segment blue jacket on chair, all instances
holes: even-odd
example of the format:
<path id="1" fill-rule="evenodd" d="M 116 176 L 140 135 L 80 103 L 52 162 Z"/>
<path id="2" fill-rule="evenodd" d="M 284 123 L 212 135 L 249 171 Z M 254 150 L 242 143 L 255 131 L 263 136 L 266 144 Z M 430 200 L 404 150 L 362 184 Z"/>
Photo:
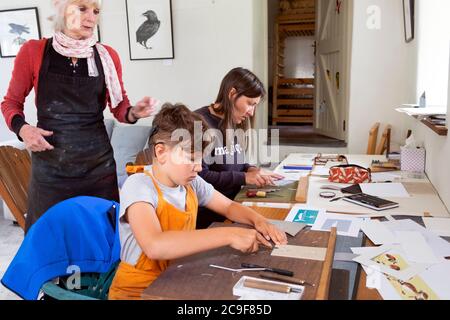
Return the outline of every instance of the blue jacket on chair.
<path id="1" fill-rule="evenodd" d="M 115 202 L 93 197 L 78 197 L 61 202 L 49 209 L 29 230 L 22 244 L 1 281 L 3 285 L 24 299 L 29 300 L 37 300 L 42 285 L 57 277 L 72 275 L 73 270 L 77 269 L 82 273 L 103 273 L 108 271 L 112 265 L 120 259 L 120 244 L 117 219 L 119 212 L 119 204 Z"/>

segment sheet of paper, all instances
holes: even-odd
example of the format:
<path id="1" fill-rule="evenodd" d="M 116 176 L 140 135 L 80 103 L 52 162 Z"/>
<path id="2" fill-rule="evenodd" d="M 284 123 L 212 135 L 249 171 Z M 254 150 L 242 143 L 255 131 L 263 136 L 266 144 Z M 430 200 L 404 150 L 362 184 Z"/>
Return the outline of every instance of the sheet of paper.
<path id="1" fill-rule="evenodd" d="M 304 206 L 298 205 L 297 205 L 292 208 L 290 212 L 286 218 L 285 221 L 302 223 L 311 226 L 314 224 L 317 218 L 320 213 L 325 213 L 325 210 L 322 209 L 310 208 Z"/>
<path id="2" fill-rule="evenodd" d="M 430 231 L 413 221 L 413 220 L 408 219 L 406 220 L 401 220 L 382 222 L 391 232 L 404 231 L 418 231 L 424 236 L 426 241 L 431 248 L 436 257 L 450 257 L 450 243 L 440 237 L 434 233 Z"/>
<path id="3" fill-rule="evenodd" d="M 357 248 L 351 248 L 352 252 L 355 254 L 359 255 L 363 255 L 370 254 L 378 252 L 378 247 L 359 247 Z"/>
<path id="4" fill-rule="evenodd" d="M 315 176 L 319 176 L 328 177 L 329 175 L 329 168 L 322 166 L 316 166 L 311 173 L 311 175 Z"/>
<path id="5" fill-rule="evenodd" d="M 410 196 L 405 188 L 402 183 L 367 183 L 363 184 L 360 184 L 361 190 L 362 188 L 363 193 L 383 198 L 383 197 L 396 198 L 409 198 Z"/>
<path id="6" fill-rule="evenodd" d="M 359 256 L 352 260 L 363 265 L 369 267 L 374 270 L 404 281 L 407 281 L 421 272 L 427 269 L 432 264 L 415 263 L 407 260 L 405 253 L 399 245 L 383 245 L 375 250 Z"/>
<path id="7" fill-rule="evenodd" d="M 294 237 L 303 229 L 308 225 L 305 224 L 292 222 L 276 220 L 269 220 L 270 223 L 273 224 L 286 233 Z"/>
<path id="8" fill-rule="evenodd" d="M 425 281 L 441 300 L 450 300 L 450 275 L 450 261 L 446 260 L 445 262 L 435 265 L 420 274 L 420 277 Z"/>
<path id="9" fill-rule="evenodd" d="M 401 180 L 402 176 L 401 177 L 401 173 L 383 172 L 375 172 L 373 173 L 372 174 L 372 182 L 384 182 L 389 181 L 393 182 Z"/>
<path id="10" fill-rule="evenodd" d="M 376 220 L 367 220 L 362 223 L 361 229 L 370 240 L 376 245 L 399 243 L 396 239 L 394 234 L 384 225 L 380 221 Z"/>
<path id="11" fill-rule="evenodd" d="M 337 227 L 337 234 L 341 236 L 358 237 L 361 226 L 363 219 L 354 217 L 349 215 L 341 214 L 334 214 L 319 212 L 319 214 L 313 226 L 312 225 L 312 230 L 319 231 L 330 231 L 332 227 Z"/>
<path id="12" fill-rule="evenodd" d="M 292 184 L 293 182 L 293 180 L 283 179 L 284 180 L 280 180 L 274 181 L 275 186 L 276 186 L 280 187 L 285 186 L 289 184 Z"/>
<path id="13" fill-rule="evenodd" d="M 279 180 L 281 181 L 289 181 L 289 183 L 292 183 L 293 181 L 297 181 L 302 177 L 304 177 L 310 174 L 310 171 L 287 170 L 286 170 L 281 169 L 283 168 L 273 171 L 285 177 L 283 180 Z"/>
<path id="14" fill-rule="evenodd" d="M 309 154 L 291 153 L 293 154 L 289 154 L 282 162 L 281 165 L 297 164 L 304 165 L 312 165 L 314 162 L 314 158 L 318 155 L 316 154 Z"/>
<path id="15" fill-rule="evenodd" d="M 233 295 L 236 296 L 241 297 L 240 300 L 300 300 L 304 292 L 304 286 L 297 285 L 291 284 L 287 284 L 283 282 L 274 281 L 251 277 L 243 276 L 235 285 L 233 288 Z M 300 292 L 282 293 L 272 291 L 253 288 L 243 286 L 246 280 L 252 280 L 260 282 L 267 283 L 280 284 L 285 286 L 287 285 L 293 288 L 300 290 Z"/>
<path id="16" fill-rule="evenodd" d="M 448 218 L 432 218 L 424 217 L 423 220 L 426 227 L 429 231 L 433 232 L 442 237 L 450 237 L 450 219 Z"/>
<path id="17" fill-rule="evenodd" d="M 334 261 L 352 262 L 354 258 L 358 257 L 357 256 L 356 254 L 348 253 L 340 253 L 336 252 L 334 256 Z"/>
<path id="18" fill-rule="evenodd" d="M 273 250 L 271 255 L 273 256 L 290 258 L 310 260 L 320 261 L 324 261 L 326 256 L 327 248 L 307 247 L 302 246 L 282 245 L 283 246 L 278 246 Z"/>
<path id="19" fill-rule="evenodd" d="M 424 116 L 431 115 L 446 115 L 447 113 L 447 108 L 444 106 L 429 106 L 431 107 L 421 108 L 397 108 L 396 111 L 408 114 L 409 115 L 420 115 Z"/>
<path id="20" fill-rule="evenodd" d="M 431 247 L 427 243 L 425 239 L 420 232 L 416 231 L 397 231 L 395 233 L 396 237 L 407 257 L 407 259 L 414 262 L 435 264 L 443 261 L 442 257 L 440 260 L 433 254 Z"/>

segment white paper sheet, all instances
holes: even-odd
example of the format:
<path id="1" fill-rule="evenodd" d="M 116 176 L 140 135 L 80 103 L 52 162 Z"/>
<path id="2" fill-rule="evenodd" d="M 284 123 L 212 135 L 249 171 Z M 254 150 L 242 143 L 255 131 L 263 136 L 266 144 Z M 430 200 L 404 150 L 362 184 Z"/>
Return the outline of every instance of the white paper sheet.
<path id="1" fill-rule="evenodd" d="M 362 188 L 363 193 L 383 198 L 383 197 L 396 198 L 409 198 L 410 196 L 403 184 L 399 183 L 367 183 L 363 184 L 360 184 L 361 190 Z"/>
<path id="2" fill-rule="evenodd" d="M 326 167 L 320 166 L 316 166 L 311 173 L 311 175 L 316 176 L 321 176 L 328 177 L 329 175 L 329 171 L 330 169 Z"/>
<path id="3" fill-rule="evenodd" d="M 310 173 L 310 171 L 306 171 L 288 170 L 283 170 L 282 168 L 280 169 L 276 169 L 274 172 L 281 175 L 285 177 L 283 180 L 279 180 L 281 181 L 285 181 L 280 183 L 285 183 L 286 181 L 290 181 L 288 182 L 291 183 L 294 181 L 297 181 L 302 177 L 308 176 Z"/>
<path id="4" fill-rule="evenodd" d="M 368 238 L 376 245 L 398 243 L 394 234 L 384 225 L 380 221 L 376 220 L 367 220 L 362 223 L 361 228 Z"/>
<path id="5" fill-rule="evenodd" d="M 332 214 L 320 212 L 311 230 L 320 231 L 330 231 L 332 227 L 337 227 L 337 234 L 342 236 L 357 237 L 359 233 L 363 219 L 354 217 L 349 215 L 337 214 Z"/>
<path id="6" fill-rule="evenodd" d="M 440 300 L 450 300 L 450 277 L 448 276 L 450 273 L 450 261 L 446 261 L 446 262 L 435 265 L 417 275 L 419 277 L 430 287 Z M 377 289 L 384 300 L 401 300 L 402 298 L 387 278 L 387 276 L 368 267 L 362 266 L 367 275 L 366 287 Z"/>
<path id="7" fill-rule="evenodd" d="M 405 253 L 399 245 L 385 245 L 376 248 L 378 250 L 371 251 L 365 254 L 361 255 L 353 260 L 376 271 L 392 276 L 403 281 L 407 281 L 425 270 L 432 265 L 431 264 L 415 263 L 407 260 Z M 374 259 L 380 256 L 384 256 L 385 255 L 394 256 L 398 256 L 404 259 L 407 266 L 400 269 L 395 269 L 387 265 L 378 263 Z M 392 262 L 393 266 L 398 262 Z"/>
<path id="8" fill-rule="evenodd" d="M 439 260 L 434 254 L 431 248 L 427 243 L 425 239 L 420 232 L 416 231 L 396 231 L 395 234 L 398 241 L 403 250 L 410 261 L 421 263 L 426 263 L 435 264 L 443 261 L 443 257 Z"/>
<path id="9" fill-rule="evenodd" d="M 427 229 L 430 231 L 435 233 L 440 236 L 445 237 L 450 237 L 450 219 L 448 218 L 432 218 L 424 217 L 423 220 Z"/>
<path id="10" fill-rule="evenodd" d="M 450 243 L 440 237 L 434 233 L 430 231 L 413 221 L 409 219 L 405 220 L 401 220 L 382 222 L 391 232 L 402 231 L 419 231 L 425 238 L 428 244 L 432 249 L 436 257 L 450 257 Z"/>
<path id="11" fill-rule="evenodd" d="M 401 173 L 383 172 L 374 172 L 376 173 L 372 173 L 372 182 L 376 182 L 380 183 L 388 181 L 395 182 L 393 181 L 398 181 L 402 179 Z"/>

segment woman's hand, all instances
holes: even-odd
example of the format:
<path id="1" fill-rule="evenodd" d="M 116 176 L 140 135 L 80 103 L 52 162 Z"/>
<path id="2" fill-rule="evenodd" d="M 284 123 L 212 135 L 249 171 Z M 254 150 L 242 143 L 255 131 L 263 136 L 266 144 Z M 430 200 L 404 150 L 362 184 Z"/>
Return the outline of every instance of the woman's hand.
<path id="1" fill-rule="evenodd" d="M 149 97 L 144 97 L 143 99 L 136 103 L 137 104 L 133 107 L 132 107 L 129 113 L 129 119 L 128 119 L 131 123 L 143 118 L 147 118 L 153 115 L 154 112 L 156 108 L 155 108 L 159 101 L 153 98 Z"/>
<path id="2" fill-rule="evenodd" d="M 287 238 L 285 232 L 284 232 L 280 230 L 274 225 L 270 223 L 264 218 L 260 218 L 255 222 L 254 226 L 257 231 L 265 238 L 266 242 L 271 240 L 277 245 L 286 245 L 287 243 Z"/>
<path id="3" fill-rule="evenodd" d="M 280 180 L 284 179 L 284 177 L 278 174 L 258 168 L 254 167 L 252 167 L 245 173 L 246 183 L 248 185 L 255 185 L 259 188 L 269 185 L 274 186 L 274 181 Z"/>
<path id="4" fill-rule="evenodd" d="M 19 135 L 22 139 L 25 144 L 26 148 L 32 152 L 42 152 L 55 149 L 54 147 L 47 142 L 44 137 L 48 137 L 53 135 L 53 132 L 34 127 L 30 125 L 24 125 L 20 130 Z"/>

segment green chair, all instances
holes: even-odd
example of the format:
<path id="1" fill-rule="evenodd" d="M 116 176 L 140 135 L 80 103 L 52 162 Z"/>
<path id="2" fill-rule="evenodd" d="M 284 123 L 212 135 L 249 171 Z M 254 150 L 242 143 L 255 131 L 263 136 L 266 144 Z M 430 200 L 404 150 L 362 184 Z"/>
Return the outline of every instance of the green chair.
<path id="1" fill-rule="evenodd" d="M 48 282 L 43 285 L 42 290 L 44 294 L 43 299 L 46 300 L 107 300 L 108 298 L 109 289 L 114 278 L 119 262 L 117 262 L 106 272 L 102 274 L 96 273 L 89 273 L 81 274 L 80 285 L 80 289 L 69 289 L 67 281 L 69 277 L 59 278 L 59 283 L 57 284 L 51 281 Z"/>

